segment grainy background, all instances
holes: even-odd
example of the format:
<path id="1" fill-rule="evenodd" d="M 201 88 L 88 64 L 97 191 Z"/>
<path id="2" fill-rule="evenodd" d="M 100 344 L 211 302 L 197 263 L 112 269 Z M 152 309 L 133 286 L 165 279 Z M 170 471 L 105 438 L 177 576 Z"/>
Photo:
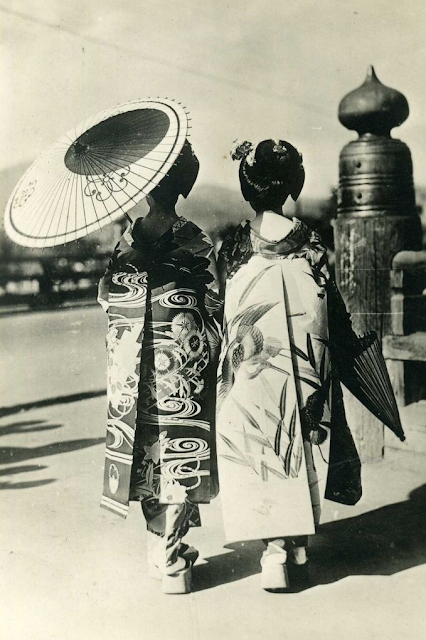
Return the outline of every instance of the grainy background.
<path id="1" fill-rule="evenodd" d="M 297 640 L 393 640 L 422 638 L 426 623 L 424 608 L 426 576 L 425 467 L 422 456 L 407 462 L 402 456 L 364 469 L 364 498 L 355 509 L 326 504 L 322 527 L 311 546 L 315 587 L 299 594 L 278 595 L 263 593 L 259 586 L 260 542 L 225 547 L 218 500 L 204 512 L 204 527 L 190 535 L 205 559 L 195 570 L 193 594 L 176 599 L 164 597 L 146 575 L 144 526 L 135 504 L 126 523 L 99 509 L 102 475 L 105 416 L 104 316 L 101 310 L 82 303 L 79 308 L 0 316 L 1 381 L 0 386 L 0 572 L 2 576 L 0 635 L 9 640 L 101 640 L 120 637 L 126 640 L 288 639 Z M 308 199 L 327 198 L 338 180 L 338 155 L 343 145 L 355 136 L 338 124 L 337 107 L 342 96 L 363 82 L 368 65 L 373 63 L 381 81 L 404 92 L 410 103 L 411 117 L 393 133 L 411 147 L 419 202 L 425 199 L 426 133 L 424 111 L 426 88 L 424 80 L 426 9 L 425 0 L 149 0 L 0 0 L 1 34 L 0 205 L 4 205 L 15 182 L 38 154 L 76 123 L 111 105 L 146 96 L 175 98 L 189 107 L 193 120 L 192 141 L 201 163 L 200 177 L 190 197 L 197 205 L 190 216 L 214 227 L 226 216 L 242 217 L 236 166 L 229 160 L 229 144 L 237 137 L 257 141 L 266 137 L 286 137 L 302 150 L 307 174 L 304 196 Z"/>

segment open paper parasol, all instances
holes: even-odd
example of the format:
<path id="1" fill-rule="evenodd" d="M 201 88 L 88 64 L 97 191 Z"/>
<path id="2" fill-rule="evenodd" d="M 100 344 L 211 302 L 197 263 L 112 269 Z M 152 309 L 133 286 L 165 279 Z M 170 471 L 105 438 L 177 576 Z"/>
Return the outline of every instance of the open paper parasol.
<path id="1" fill-rule="evenodd" d="M 167 173 L 176 160 L 184 144 L 188 130 L 188 115 L 181 105 L 166 99 L 148 100 L 130 102 L 102 112 L 83 122 L 61 138 L 32 165 L 17 185 L 8 202 L 5 217 L 6 232 L 12 240 L 21 245 L 40 248 L 56 246 L 81 238 L 120 218 L 151 191 Z"/>
<path id="2" fill-rule="evenodd" d="M 395 397 L 378 338 L 376 332 L 370 332 L 358 338 L 357 344 L 355 345 L 351 356 L 346 352 L 339 357 L 336 352 L 339 376 L 340 380 L 362 404 L 382 422 L 391 429 L 400 440 L 404 442 L 405 438 Z"/>

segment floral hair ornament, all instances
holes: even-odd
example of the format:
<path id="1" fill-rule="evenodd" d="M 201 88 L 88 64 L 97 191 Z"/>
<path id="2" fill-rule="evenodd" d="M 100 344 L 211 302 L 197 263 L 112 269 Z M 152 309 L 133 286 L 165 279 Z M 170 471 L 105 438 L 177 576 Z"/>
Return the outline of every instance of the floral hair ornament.
<path id="1" fill-rule="evenodd" d="M 282 154 L 287 152 L 287 150 L 286 146 L 282 144 L 279 140 L 274 140 L 275 144 L 272 150 L 274 153 L 278 153 Z"/>
<path id="2" fill-rule="evenodd" d="M 287 147 L 283 141 L 278 140 L 274 140 L 274 146 L 272 150 L 275 153 L 277 153 L 281 155 L 285 155 L 289 153 L 289 151 Z M 300 164 L 303 168 L 303 158 L 302 154 L 298 151 L 296 150 L 299 156 L 300 160 Z"/>
<path id="3" fill-rule="evenodd" d="M 230 153 L 232 160 L 241 160 L 248 157 L 249 153 L 255 151 L 252 143 L 248 141 L 244 141 L 234 140 Z M 253 159 L 254 162 L 254 156 Z"/>

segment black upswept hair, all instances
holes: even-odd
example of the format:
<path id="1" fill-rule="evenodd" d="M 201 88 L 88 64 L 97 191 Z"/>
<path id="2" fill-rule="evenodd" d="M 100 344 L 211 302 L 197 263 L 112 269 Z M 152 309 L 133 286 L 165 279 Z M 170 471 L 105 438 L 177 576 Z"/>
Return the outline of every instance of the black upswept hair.
<path id="1" fill-rule="evenodd" d="M 282 206 L 289 195 L 296 201 L 303 187 L 305 176 L 301 155 L 296 148 L 287 141 L 267 139 L 259 143 L 255 149 L 247 141 L 240 144 L 231 155 L 235 159 L 240 159 L 239 176 L 242 193 L 245 199 L 251 203 L 255 208 L 273 208 Z"/>

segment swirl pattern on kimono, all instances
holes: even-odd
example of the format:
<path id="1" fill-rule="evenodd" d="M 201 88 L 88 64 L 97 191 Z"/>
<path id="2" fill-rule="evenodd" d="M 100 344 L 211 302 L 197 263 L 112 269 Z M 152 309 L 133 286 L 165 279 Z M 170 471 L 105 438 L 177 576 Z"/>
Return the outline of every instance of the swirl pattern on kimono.
<path id="1" fill-rule="evenodd" d="M 207 442 L 200 438 L 176 438 L 169 441 L 167 449 L 167 453 L 163 454 L 161 468 L 162 479 L 166 482 L 171 481 L 187 480 L 191 478 L 195 479 L 194 484 L 185 487 L 186 490 L 192 490 L 199 486 L 201 482 L 201 476 L 205 475 L 209 475 L 209 471 L 200 469 L 201 461 L 210 457 L 210 449 Z"/>
<path id="2" fill-rule="evenodd" d="M 159 399 L 157 405 L 159 410 L 172 413 L 175 415 L 177 414 L 181 417 L 191 417 L 197 415 L 201 412 L 201 407 L 199 403 L 191 399 L 185 398 L 168 397 L 166 398 Z"/>
<path id="3" fill-rule="evenodd" d="M 115 284 L 126 288 L 128 292 L 122 293 L 109 292 L 109 303 L 115 307 L 130 308 L 135 308 L 146 305 L 147 285 L 148 276 L 146 272 L 140 273 L 130 273 L 119 272 L 112 275 L 112 282 Z"/>
<path id="4" fill-rule="evenodd" d="M 133 448 L 134 438 L 134 430 L 128 425 L 121 420 L 113 419 L 109 419 L 107 425 L 107 432 L 111 433 L 114 439 L 114 441 L 108 445 L 110 449 L 120 449 L 125 442 L 129 447 Z"/>
<path id="5" fill-rule="evenodd" d="M 168 453 L 164 453 L 163 458 L 165 459 L 175 457 L 177 454 L 180 457 L 188 457 L 193 458 L 194 456 L 198 459 L 206 459 L 209 455 L 209 448 L 207 443 L 204 439 L 198 438 L 181 438 L 170 439 L 167 447 Z"/>
<path id="6" fill-rule="evenodd" d="M 210 427 L 209 422 L 203 420 L 185 419 L 183 422 L 181 417 L 160 415 L 156 416 L 143 411 L 138 411 L 138 417 L 144 424 L 160 426 L 163 427 L 172 426 L 194 427 L 202 429 L 206 431 L 210 431 Z"/>
<path id="7" fill-rule="evenodd" d="M 175 289 L 157 296 L 153 296 L 152 301 L 158 301 L 163 306 L 169 308 L 197 308 L 198 304 L 195 290 L 189 289 Z"/>

